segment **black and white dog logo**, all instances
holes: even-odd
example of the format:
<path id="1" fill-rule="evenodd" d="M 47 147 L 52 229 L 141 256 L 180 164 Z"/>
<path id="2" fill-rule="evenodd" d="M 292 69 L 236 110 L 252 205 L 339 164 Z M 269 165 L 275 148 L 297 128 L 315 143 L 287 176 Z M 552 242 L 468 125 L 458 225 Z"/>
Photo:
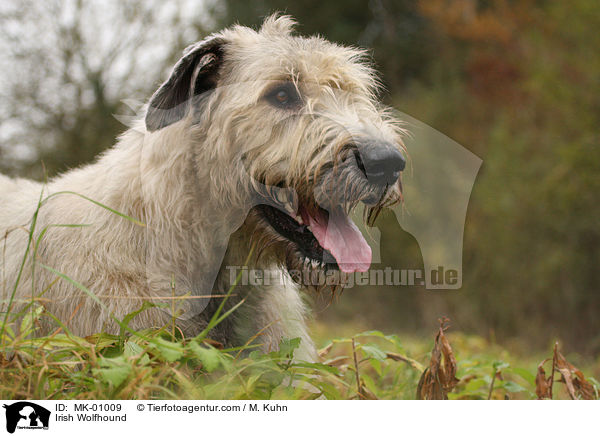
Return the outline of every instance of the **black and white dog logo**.
<path id="1" fill-rule="evenodd" d="M 6 428 L 9 433 L 14 433 L 16 429 L 48 429 L 51 412 L 43 407 L 31 402 L 22 401 L 7 405 L 2 405 L 6 410 Z"/>

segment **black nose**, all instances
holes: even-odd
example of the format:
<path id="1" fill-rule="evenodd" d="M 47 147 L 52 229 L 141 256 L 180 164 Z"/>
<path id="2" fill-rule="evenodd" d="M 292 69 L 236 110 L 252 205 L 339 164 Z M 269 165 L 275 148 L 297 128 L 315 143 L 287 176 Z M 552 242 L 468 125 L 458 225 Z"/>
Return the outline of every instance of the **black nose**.
<path id="1" fill-rule="evenodd" d="M 406 163 L 405 159 L 397 147 L 389 143 L 377 141 L 378 142 L 371 142 L 358 145 L 354 153 L 358 166 L 367 178 L 370 183 L 379 185 L 392 184 L 396 182 L 400 176 L 400 172 L 404 170 Z"/>

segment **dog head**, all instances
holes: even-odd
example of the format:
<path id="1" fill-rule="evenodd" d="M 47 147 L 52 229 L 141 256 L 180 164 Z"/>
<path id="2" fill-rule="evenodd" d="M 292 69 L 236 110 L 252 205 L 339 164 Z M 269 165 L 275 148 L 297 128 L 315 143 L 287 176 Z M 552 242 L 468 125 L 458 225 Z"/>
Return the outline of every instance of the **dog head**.
<path id="1" fill-rule="evenodd" d="M 368 270 L 371 260 L 371 251 L 363 236 L 348 215 L 360 201 L 367 205 L 365 219 L 371 224 L 383 208 L 398 203 L 402 199 L 400 176 L 405 164 L 402 142 L 403 129 L 390 113 L 378 100 L 379 82 L 364 50 L 339 46 L 318 37 L 292 36 L 293 21 L 287 16 L 274 16 L 267 19 L 259 31 L 237 26 L 213 35 L 187 49 L 170 76 L 150 100 L 146 117 L 146 129 L 152 135 L 174 128 L 184 131 L 193 147 L 194 168 L 208 184 L 207 188 L 226 205 L 253 204 L 240 232 L 258 242 L 261 254 L 269 262 L 279 262 L 291 270 L 323 271 L 337 268 L 346 273 Z"/>

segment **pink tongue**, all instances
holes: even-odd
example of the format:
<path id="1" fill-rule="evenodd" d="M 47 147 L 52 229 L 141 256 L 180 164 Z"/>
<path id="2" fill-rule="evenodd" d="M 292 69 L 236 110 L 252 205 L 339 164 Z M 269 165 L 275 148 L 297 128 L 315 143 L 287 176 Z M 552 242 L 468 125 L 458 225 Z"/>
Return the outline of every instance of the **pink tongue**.
<path id="1" fill-rule="evenodd" d="M 329 213 L 329 218 L 324 211 L 318 211 L 314 217 L 303 208 L 301 208 L 300 212 L 305 223 L 310 225 L 312 232 L 322 247 L 330 252 L 335 258 L 341 270 L 346 273 L 351 273 L 357 271 L 363 272 L 368 270 L 370 266 L 372 258 L 372 251 L 360 231 L 344 212 L 339 208 L 334 211 Z"/>

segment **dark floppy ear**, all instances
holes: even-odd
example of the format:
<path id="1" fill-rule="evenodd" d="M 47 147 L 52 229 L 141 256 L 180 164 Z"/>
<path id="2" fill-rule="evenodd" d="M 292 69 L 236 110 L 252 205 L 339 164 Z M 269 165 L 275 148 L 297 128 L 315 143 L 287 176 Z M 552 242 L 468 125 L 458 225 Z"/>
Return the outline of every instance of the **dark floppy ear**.
<path id="1" fill-rule="evenodd" d="M 184 55 L 175 66 L 169 78 L 154 94 L 151 98 L 148 107 L 145 120 L 147 130 L 151 132 L 161 129 L 184 118 L 189 111 L 194 97 L 215 88 L 217 84 L 219 68 L 222 62 L 224 40 L 212 37 L 199 42 L 189 47 L 184 51 Z"/>

